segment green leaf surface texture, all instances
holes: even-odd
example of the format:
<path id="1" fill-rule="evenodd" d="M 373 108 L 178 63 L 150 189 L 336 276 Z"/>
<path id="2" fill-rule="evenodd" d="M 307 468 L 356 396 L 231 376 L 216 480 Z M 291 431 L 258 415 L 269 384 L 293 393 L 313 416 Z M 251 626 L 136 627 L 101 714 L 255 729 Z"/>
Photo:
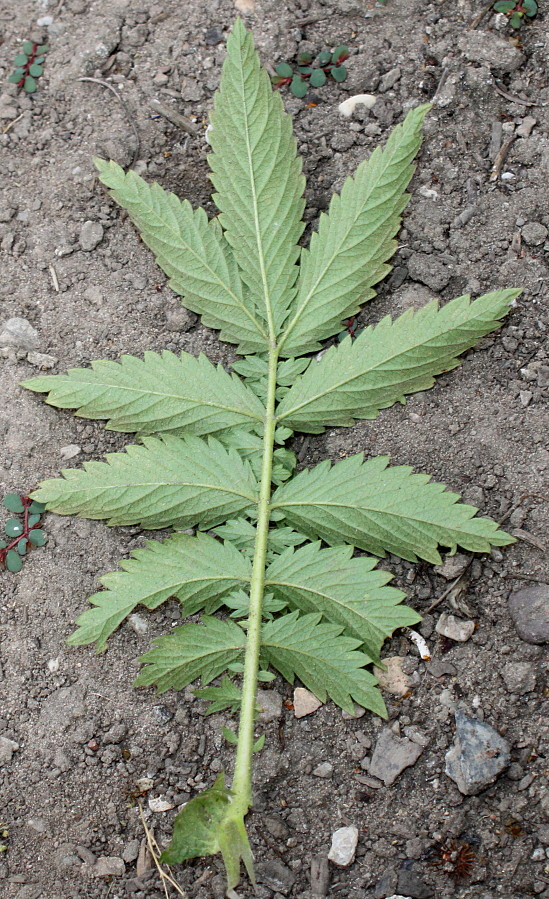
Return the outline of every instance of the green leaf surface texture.
<path id="1" fill-rule="evenodd" d="M 242 695 L 240 689 L 225 675 L 218 686 L 211 686 L 199 689 L 194 691 L 194 695 L 199 699 L 210 702 L 205 714 L 205 716 L 229 709 L 232 713 L 236 711 L 240 708 Z"/>
<path id="2" fill-rule="evenodd" d="M 171 634 L 155 641 L 156 647 L 140 658 L 144 666 L 135 682 L 136 686 L 155 684 L 161 694 L 169 689 L 182 689 L 200 676 L 204 686 L 224 672 L 231 663 L 241 660 L 245 651 L 246 636 L 242 628 L 229 619 L 221 620 L 214 617 L 203 616 L 201 624 L 188 624 L 175 628 Z"/>
<path id="3" fill-rule="evenodd" d="M 129 445 L 124 453 L 107 454 L 105 463 L 92 461 L 84 463 L 84 468 L 63 470 L 63 477 L 44 481 L 32 495 L 33 499 L 46 503 L 49 510 L 62 514 L 75 514 L 94 519 L 107 519 L 110 525 L 140 524 L 144 528 L 156 529 L 169 526 L 185 528 L 199 525 L 206 530 L 246 510 L 257 502 L 257 482 L 250 468 L 234 450 L 227 450 L 214 437 L 206 441 L 196 437 L 179 438 L 165 435 L 164 439 L 145 437 L 142 446 Z"/>
<path id="4" fill-rule="evenodd" d="M 23 386 L 38 392 L 48 393 L 47 402 L 61 408 L 75 408 L 77 415 L 92 419 L 109 419 L 107 429 L 144 434 L 169 433 L 179 436 L 186 434 L 201 436 L 223 432 L 237 426 L 257 426 L 263 421 L 265 410 L 260 400 L 238 377 L 228 374 L 220 365 L 216 367 L 202 354 L 197 358 L 185 352 L 178 356 L 168 351 L 162 353 L 146 352 L 143 360 L 127 355 L 121 357 L 120 362 L 97 361 L 88 369 L 71 369 L 65 375 L 41 376 L 25 381 Z"/>
<path id="5" fill-rule="evenodd" d="M 409 466 L 388 467 L 388 457 L 378 457 L 364 461 L 362 453 L 332 465 L 324 461 L 311 470 L 305 470 L 277 489 L 273 497 L 272 508 L 283 513 L 287 522 L 310 537 L 320 538 L 332 546 L 346 542 L 383 558 L 388 551 L 414 563 L 418 557 L 434 564 L 440 564 L 439 544 L 453 551 L 459 546 L 471 552 L 489 552 L 491 547 L 513 543 L 514 539 L 499 529 L 497 524 L 489 519 L 474 517 L 478 509 L 458 502 L 459 495 L 446 491 L 443 484 L 431 482 L 428 475 L 413 472 Z"/>
<path id="6" fill-rule="evenodd" d="M 106 574 L 100 579 L 104 589 L 88 598 L 93 607 L 87 610 L 77 620 L 78 628 L 67 641 L 74 646 L 95 642 L 98 653 L 104 649 L 108 638 L 125 618 L 140 604 L 149 609 L 155 609 L 171 597 L 176 597 L 181 603 L 183 617 L 202 611 L 211 614 L 219 608 L 225 596 L 236 588 L 249 587 L 251 568 L 250 561 L 231 544 L 222 542 L 199 532 L 196 536 L 176 534 L 162 542 L 149 540 L 147 547 L 134 550 L 131 558 L 120 562 L 123 571 Z"/>
<path id="7" fill-rule="evenodd" d="M 298 288 L 281 341 L 281 355 L 289 357 L 320 349 L 320 341 L 340 332 L 342 320 L 357 313 L 361 305 L 376 294 L 371 288 L 391 271 L 387 261 L 396 249 L 395 236 L 400 225 L 401 214 L 409 199 L 405 192 L 414 171 L 411 163 L 420 146 L 422 122 L 430 106 L 424 105 L 410 111 L 404 122 L 393 130 L 384 149 L 377 148 L 367 160 L 360 164 L 355 175 L 345 181 L 340 195 L 333 194 L 328 214 L 321 213 L 318 232 L 313 233 L 309 249 L 302 249 Z"/>
<path id="8" fill-rule="evenodd" d="M 352 557 L 353 547 L 345 546 L 323 549 L 318 541 L 296 550 L 289 549 L 274 559 L 266 573 L 266 589 L 287 601 L 291 608 L 306 613 L 321 612 L 326 619 L 345 628 L 347 634 L 357 638 L 362 644 L 361 648 L 373 662 L 379 663 L 379 653 L 384 642 L 397 628 L 417 623 L 421 618 L 415 611 L 401 604 L 406 594 L 386 585 L 392 576 L 383 570 L 373 570 L 379 560 L 368 557 Z"/>
<path id="9" fill-rule="evenodd" d="M 430 302 L 417 311 L 409 309 L 394 322 L 388 315 L 376 327 L 366 327 L 354 341 L 349 337 L 327 351 L 318 362 L 314 360 L 303 375 L 297 379 L 278 407 L 278 420 L 294 429 L 311 433 L 320 433 L 328 426 L 350 426 L 358 419 L 374 419 L 380 410 L 398 402 L 404 403 L 406 394 L 427 389 L 434 385 L 434 376 L 454 368 L 460 363 L 457 357 L 475 344 L 483 336 L 498 327 L 520 290 L 502 290 L 484 295 L 471 303 L 468 295 L 458 297 L 439 309 L 437 301 Z"/>
<path id="10" fill-rule="evenodd" d="M 169 283 L 173 290 L 184 298 L 185 305 L 193 311 L 200 314 L 205 325 L 220 330 L 221 339 L 238 344 L 239 353 L 263 352 L 268 346 L 268 335 L 264 325 L 254 311 L 254 305 L 243 288 L 234 257 L 217 223 L 209 223 L 202 207 L 194 211 L 187 200 L 181 200 L 155 183 L 150 185 L 130 169 L 126 174 L 117 163 L 96 159 L 95 163 L 100 173 L 100 180 L 109 188 L 114 199 L 126 210 L 139 231 L 144 242 L 154 253 L 158 264 L 169 277 Z"/>
<path id="11" fill-rule="evenodd" d="M 321 614 L 299 615 L 297 611 L 264 624 L 262 632 L 262 654 L 282 675 L 291 684 L 296 677 L 323 702 L 329 697 L 345 711 L 354 714 L 353 700 L 383 717 L 387 716 L 383 700 L 377 688 L 375 677 L 363 667 L 371 662 L 369 657 L 357 650 L 361 641 L 342 635 L 342 627 L 321 620 Z"/>
<path id="12" fill-rule="evenodd" d="M 296 156 L 296 141 L 293 135 L 291 118 L 284 113 L 280 94 L 273 93 L 268 74 L 260 68 L 252 37 L 238 19 L 228 40 L 220 87 L 215 96 L 209 140 L 213 151 L 208 158 L 212 173 L 211 178 L 216 192 L 213 198 L 220 211 L 219 219 L 238 264 L 243 279 L 271 335 L 279 334 L 294 294 L 299 253 L 298 241 L 302 234 L 305 180 L 301 172 L 301 159 Z"/>

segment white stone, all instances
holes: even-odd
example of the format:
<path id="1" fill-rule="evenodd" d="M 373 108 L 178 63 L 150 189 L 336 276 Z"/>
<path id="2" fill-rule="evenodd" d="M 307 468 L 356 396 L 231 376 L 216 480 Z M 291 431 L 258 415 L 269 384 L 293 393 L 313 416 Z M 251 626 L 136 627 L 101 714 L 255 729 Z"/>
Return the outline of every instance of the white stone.
<path id="1" fill-rule="evenodd" d="M 81 451 L 81 446 L 74 444 L 70 444 L 60 448 L 60 455 L 63 460 L 69 460 L 77 456 Z"/>
<path id="2" fill-rule="evenodd" d="M 155 798 L 150 798 L 148 801 L 148 805 L 151 811 L 158 813 L 167 811 L 172 809 L 176 806 L 169 801 L 160 797 Z"/>
<path id="3" fill-rule="evenodd" d="M 468 641 L 474 632 L 475 628 L 474 621 L 459 618 L 448 613 L 443 613 L 437 623 L 435 631 L 441 635 L 457 642 L 464 642 Z"/>
<path id="4" fill-rule="evenodd" d="M 373 107 L 377 99 L 374 95 L 368 94 L 360 94 L 351 97 L 339 104 L 338 109 L 341 115 L 348 117 L 352 115 L 357 105 L 363 105 L 369 109 Z"/>
<path id="5" fill-rule="evenodd" d="M 338 866 L 349 866 L 354 861 L 358 840 L 359 833 L 356 826 L 352 825 L 338 829 L 332 835 L 332 844 L 328 855 L 328 859 Z"/>
<path id="6" fill-rule="evenodd" d="M 297 719 L 311 714 L 321 707 L 322 703 L 309 691 L 304 688 L 295 688 L 293 696 L 294 714 Z"/>
<path id="7" fill-rule="evenodd" d="M 94 866 L 84 865 L 82 869 L 82 873 L 94 877 L 117 876 L 121 876 L 125 874 L 125 864 L 122 858 L 118 857 L 99 857 Z"/>
<path id="8" fill-rule="evenodd" d="M 137 613 L 132 613 L 128 618 L 128 622 L 130 626 L 138 636 L 142 636 L 146 634 L 148 630 L 148 620 L 139 614 Z"/>
<path id="9" fill-rule="evenodd" d="M 312 774 L 317 777 L 322 778 L 328 778 L 332 776 L 333 770 L 333 765 L 329 762 L 322 762 L 313 769 Z"/>

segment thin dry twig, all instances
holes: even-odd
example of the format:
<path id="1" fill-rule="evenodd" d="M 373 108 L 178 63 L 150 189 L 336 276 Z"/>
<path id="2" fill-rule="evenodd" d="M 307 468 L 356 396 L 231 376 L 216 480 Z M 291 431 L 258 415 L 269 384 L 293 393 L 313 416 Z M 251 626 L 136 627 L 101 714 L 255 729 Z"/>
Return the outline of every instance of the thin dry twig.
<path id="1" fill-rule="evenodd" d="M 183 899 L 187 899 L 187 894 L 183 892 L 177 882 L 172 878 L 170 869 L 166 866 L 168 873 L 164 870 L 159 861 L 160 849 L 153 833 L 148 826 L 145 820 L 141 802 L 138 802 L 139 812 L 143 828 L 145 833 L 150 854 L 161 878 L 162 885 L 165 893 L 166 899 L 170 899 L 166 885 L 166 881 L 172 886 Z"/>
<path id="2" fill-rule="evenodd" d="M 482 10 L 471 22 L 469 26 L 469 30 L 475 29 L 481 22 L 484 17 L 492 10 L 493 6 L 493 0 L 485 7 Z"/>
<path id="3" fill-rule="evenodd" d="M 512 94 L 505 89 L 494 80 L 493 84 L 497 92 L 502 96 L 512 102 L 527 106 L 537 106 L 541 104 Z"/>
<path id="4" fill-rule="evenodd" d="M 60 290 L 57 274 L 55 269 L 53 265 L 49 263 L 48 268 L 52 282 L 53 290 L 58 293 Z"/>
<path id="5" fill-rule="evenodd" d="M 428 614 L 440 605 L 461 581 L 471 565 L 475 557 L 471 556 L 465 569 L 447 588 L 428 608 L 424 614 Z"/>
<path id="6" fill-rule="evenodd" d="M 495 159 L 493 167 L 489 179 L 492 182 L 496 182 L 498 178 L 509 151 L 517 137 L 516 133 L 511 135 L 502 145 Z"/>
<path id="7" fill-rule="evenodd" d="M 139 156 L 140 148 L 140 138 L 139 133 L 135 124 L 134 117 L 131 111 L 125 101 L 117 90 L 109 83 L 100 79 L 89 77 L 80 77 L 77 81 L 92 83 L 99 85 L 107 89 L 114 94 L 122 106 L 127 117 L 135 138 L 136 142 L 132 155 L 130 167 L 134 165 Z"/>
<path id="8" fill-rule="evenodd" d="M 19 116 L 10 122 L 2 128 L 2 133 L 6 133 L 23 117 L 24 113 L 21 113 Z"/>
<path id="9" fill-rule="evenodd" d="M 155 112 L 161 115 L 177 127 L 189 134 L 195 136 L 200 132 L 190 123 L 188 119 L 176 111 L 168 107 L 164 106 L 154 99 L 150 105 Z"/>

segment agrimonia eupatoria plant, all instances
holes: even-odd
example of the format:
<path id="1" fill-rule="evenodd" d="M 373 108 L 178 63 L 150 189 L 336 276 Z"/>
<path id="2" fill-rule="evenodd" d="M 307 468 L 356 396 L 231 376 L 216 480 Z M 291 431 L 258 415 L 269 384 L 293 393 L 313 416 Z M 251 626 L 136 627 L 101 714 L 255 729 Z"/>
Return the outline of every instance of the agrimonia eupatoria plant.
<path id="1" fill-rule="evenodd" d="M 328 427 L 348 426 L 433 385 L 435 375 L 458 366 L 458 356 L 499 325 L 519 290 L 499 290 L 474 300 L 464 295 L 439 308 L 437 302 L 366 328 L 353 341 L 350 335 L 317 359 L 318 349 L 375 294 L 373 286 L 387 274 L 399 224 L 428 106 L 414 109 L 333 198 L 306 250 L 301 248 L 304 181 L 289 118 L 260 65 L 251 36 L 238 20 L 231 34 L 212 116 L 210 164 L 219 216 L 209 222 L 205 212 L 110 162 L 96 161 L 102 181 L 131 218 L 184 303 L 242 355 L 230 374 L 203 356 L 146 353 L 143 360 L 131 356 L 25 382 L 30 389 L 49 394 L 47 402 L 89 418 L 108 419 L 107 428 L 138 434 L 140 443 L 42 483 L 33 496 L 53 511 L 150 529 L 173 527 L 177 532 L 163 542 L 153 541 L 120 563 L 123 571 L 107 574 L 69 642 L 104 648 L 108 637 L 139 603 L 153 610 L 170 597 L 179 597 L 185 617 L 203 611 L 201 623 L 184 623 L 146 654 L 136 684 L 179 689 L 201 677 L 203 697 L 213 700 L 215 710 L 240 708 L 238 736 L 224 731 L 237 750 L 230 790 L 222 772 L 212 786 L 189 802 L 176 818 L 173 840 L 161 858 L 169 863 L 222 852 L 231 896 L 239 880 L 241 859 L 253 880 L 253 861 L 243 820 L 252 802 L 252 757 L 264 739 L 254 734 L 257 682 L 273 679 L 273 670 L 353 713 L 353 701 L 385 717 L 385 705 L 367 666 L 379 660 L 382 643 L 396 628 L 419 620 L 371 557 L 394 553 L 409 561 L 441 562 L 437 545 L 482 553 L 513 539 L 429 477 L 406 466 L 390 467 L 386 457 L 364 460 L 362 454 L 295 473 L 296 457 L 286 446 L 295 431 L 318 435 Z M 225 606 L 229 617 L 215 616 Z"/>

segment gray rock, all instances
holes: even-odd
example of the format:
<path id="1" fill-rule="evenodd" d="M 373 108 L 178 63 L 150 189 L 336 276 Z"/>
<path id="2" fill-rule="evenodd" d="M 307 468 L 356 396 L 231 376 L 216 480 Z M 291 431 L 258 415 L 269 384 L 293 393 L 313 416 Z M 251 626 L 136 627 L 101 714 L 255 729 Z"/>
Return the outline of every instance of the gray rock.
<path id="1" fill-rule="evenodd" d="M 530 246 L 541 246 L 545 241 L 549 233 L 547 228 L 543 224 L 536 222 L 528 222 L 522 227 L 521 234 L 522 238 L 525 243 Z"/>
<path id="2" fill-rule="evenodd" d="M 426 884 L 419 876 L 412 871 L 408 870 L 401 870 L 398 875 L 398 881 L 397 888 L 400 893 L 412 899 L 429 899 L 433 894 L 433 889 Z"/>
<path id="3" fill-rule="evenodd" d="M 193 313 L 189 311 L 182 306 L 178 306 L 172 309 L 171 309 L 166 312 L 166 326 L 169 331 L 176 332 L 186 332 L 196 324 L 197 320 L 197 316 Z"/>
<path id="4" fill-rule="evenodd" d="M 358 828 L 353 825 L 340 828 L 332 834 L 332 841 L 330 850 L 327 858 L 333 863 L 341 867 L 349 866 L 354 861 L 359 835 Z"/>
<path id="5" fill-rule="evenodd" d="M 532 664 L 527 662 L 508 662 L 503 667 L 501 674 L 507 688 L 509 692 L 522 694 L 534 691 L 536 687 L 536 676 L 534 668 Z"/>
<path id="6" fill-rule="evenodd" d="M 125 864 L 122 858 L 118 857 L 109 857 L 105 856 L 98 858 L 94 866 L 86 865 L 82 866 L 82 874 L 94 877 L 117 876 L 122 876 L 125 872 Z"/>
<path id="7" fill-rule="evenodd" d="M 51 355 L 35 352 L 29 352 L 27 355 L 27 361 L 31 364 L 43 370 L 50 370 L 59 362 L 58 358 Z"/>
<path id="8" fill-rule="evenodd" d="M 378 739 L 370 763 L 369 774 L 382 780 L 386 786 L 391 785 L 402 772 L 406 768 L 415 764 L 423 751 L 423 747 L 417 743 L 407 739 L 397 737 L 389 728 L 385 728 Z"/>
<path id="9" fill-rule="evenodd" d="M 322 778 L 328 778 L 332 776 L 333 770 L 333 765 L 329 762 L 322 762 L 313 769 L 312 774 L 317 777 Z"/>
<path id="10" fill-rule="evenodd" d="M 378 90 L 382 93 L 386 92 L 394 87 L 394 86 L 401 77 L 401 70 L 399 67 L 395 67 L 385 74 L 381 79 Z"/>
<path id="11" fill-rule="evenodd" d="M 435 566 L 434 570 L 446 580 L 453 580 L 458 577 L 466 571 L 470 564 L 470 558 L 461 553 L 457 553 L 447 557 L 442 565 Z"/>
<path id="12" fill-rule="evenodd" d="M 475 629 L 475 623 L 470 620 L 461 619 L 449 613 L 442 613 L 435 628 L 436 632 L 449 639 L 459 642 L 465 642 L 470 639 Z"/>
<path id="13" fill-rule="evenodd" d="M 91 252 L 97 247 L 102 240 L 104 235 L 104 230 L 102 225 L 98 222 L 86 221 L 80 230 L 79 241 L 81 249 L 86 252 Z"/>
<path id="14" fill-rule="evenodd" d="M 510 764 L 510 748 L 508 742 L 503 738 L 489 725 L 476 719 L 470 718 L 461 711 L 457 711 L 455 716 L 456 724 L 456 735 L 454 744 L 446 755 L 445 773 L 454 781 L 463 795 L 475 795 L 495 781 L 498 776 Z"/>
<path id="15" fill-rule="evenodd" d="M 511 594 L 508 601 L 510 613 L 516 630 L 520 638 L 526 642 L 533 644 L 541 644 L 549 642 L 549 585 L 539 585 L 525 588 Z"/>
<path id="16" fill-rule="evenodd" d="M 290 831 L 283 819 L 279 816 L 274 814 L 263 816 L 263 822 L 266 828 L 272 836 L 279 840 L 285 840 L 290 836 Z"/>
<path id="17" fill-rule="evenodd" d="M 16 213 L 17 209 L 6 202 L 2 202 L 0 205 L 0 223 L 7 223 Z"/>
<path id="18" fill-rule="evenodd" d="M 447 266 L 433 255 L 424 253 L 413 253 L 408 260 L 407 264 L 409 273 L 411 278 L 424 284 L 435 291 L 439 291 L 446 287 L 449 282 L 451 276 L 451 272 Z"/>
<path id="19" fill-rule="evenodd" d="M 257 694 L 257 704 L 261 710 L 259 716 L 259 721 L 263 723 L 267 723 L 278 720 L 282 715 L 282 696 L 274 690 L 270 690 L 258 689 Z"/>
<path id="20" fill-rule="evenodd" d="M 16 742 L 5 737 L 0 737 L 0 767 L 8 764 L 11 762 L 14 752 L 19 749 L 19 744 Z"/>
<path id="21" fill-rule="evenodd" d="M 395 892 L 398 876 L 397 872 L 393 867 L 385 870 L 382 876 L 375 886 L 373 893 L 373 899 L 384 899 Z"/>
<path id="22" fill-rule="evenodd" d="M 459 40 L 458 45 L 460 50 L 468 60 L 487 66 L 499 72 L 512 72 L 518 69 L 525 61 L 525 56 L 506 39 L 500 37 L 493 33 L 480 30 L 470 30 Z"/>
<path id="23" fill-rule="evenodd" d="M 0 333 L 0 347 L 12 347 L 24 350 L 32 350 L 36 348 L 38 344 L 38 331 L 31 324 L 28 320 L 20 317 L 14 317 L 7 320 L 4 324 Z"/>
<path id="24" fill-rule="evenodd" d="M 257 881 L 265 885 L 276 892 L 287 894 L 291 891 L 295 881 L 295 877 L 291 869 L 278 860 L 267 860 L 256 864 L 256 875 Z"/>

